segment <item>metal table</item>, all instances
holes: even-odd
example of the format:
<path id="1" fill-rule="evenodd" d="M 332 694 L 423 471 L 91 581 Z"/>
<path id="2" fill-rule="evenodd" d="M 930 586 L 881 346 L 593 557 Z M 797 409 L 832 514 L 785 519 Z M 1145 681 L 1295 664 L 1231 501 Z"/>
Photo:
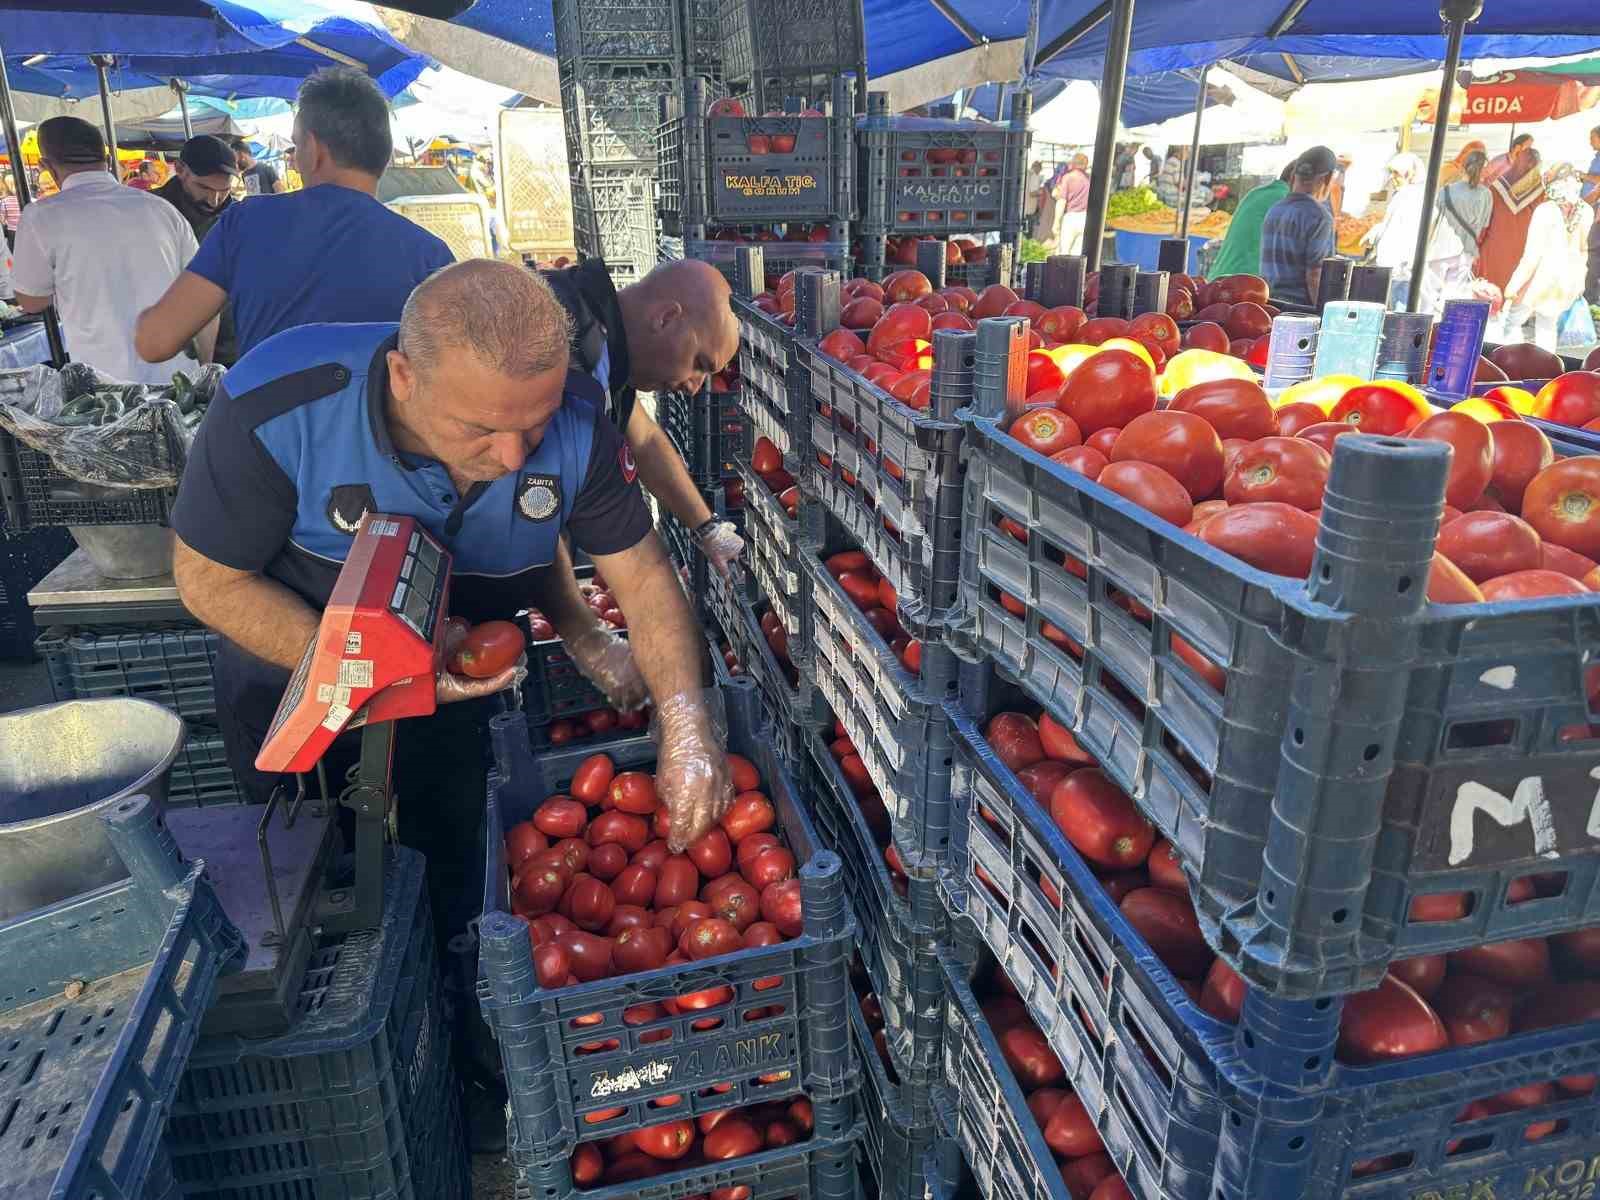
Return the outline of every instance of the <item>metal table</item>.
<path id="1" fill-rule="evenodd" d="M 182 606 L 171 574 L 135 580 L 109 580 L 99 574 L 83 550 L 76 550 L 27 593 L 36 625 L 98 625 L 180 621 L 192 621 L 196 619 Z"/>

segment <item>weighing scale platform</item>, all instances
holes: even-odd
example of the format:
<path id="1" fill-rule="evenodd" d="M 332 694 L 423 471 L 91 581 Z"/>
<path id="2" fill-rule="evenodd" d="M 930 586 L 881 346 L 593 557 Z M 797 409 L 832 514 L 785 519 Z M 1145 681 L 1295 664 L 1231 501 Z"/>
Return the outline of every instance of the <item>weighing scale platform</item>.
<path id="1" fill-rule="evenodd" d="M 37 626 L 58 625 L 137 624 L 150 622 L 193 621 L 193 616 L 183 607 L 171 574 L 135 580 L 112 580 L 102 576 L 82 549 L 74 551 L 26 594 Z"/>

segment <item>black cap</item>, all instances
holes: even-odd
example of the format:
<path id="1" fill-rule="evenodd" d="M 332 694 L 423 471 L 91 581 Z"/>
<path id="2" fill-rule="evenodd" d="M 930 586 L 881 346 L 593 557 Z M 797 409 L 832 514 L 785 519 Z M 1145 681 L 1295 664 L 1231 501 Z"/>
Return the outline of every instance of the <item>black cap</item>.
<path id="1" fill-rule="evenodd" d="M 220 138 L 213 135 L 198 135 L 185 142 L 180 154 L 180 160 L 194 175 L 203 176 L 218 174 L 238 175 L 239 170 L 234 149 Z"/>
<path id="2" fill-rule="evenodd" d="M 1313 178 L 1327 174 L 1331 174 L 1338 169 L 1338 160 L 1333 151 L 1325 146 L 1318 145 L 1309 149 L 1302 154 L 1294 165 L 1293 174 L 1300 178 Z"/>
<path id="3" fill-rule="evenodd" d="M 37 128 L 38 142 L 41 154 L 64 166 L 95 163 L 104 164 L 106 160 L 105 142 L 100 130 L 80 117 L 58 116 L 43 121 Z"/>

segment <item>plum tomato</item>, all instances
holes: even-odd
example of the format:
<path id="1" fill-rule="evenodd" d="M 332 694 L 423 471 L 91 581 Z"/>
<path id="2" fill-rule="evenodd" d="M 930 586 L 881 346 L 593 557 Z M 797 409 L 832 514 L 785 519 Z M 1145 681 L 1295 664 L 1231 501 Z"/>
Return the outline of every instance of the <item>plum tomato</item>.
<path id="1" fill-rule="evenodd" d="M 1592 594 L 1584 584 L 1558 572 L 1535 569 L 1514 572 L 1487 580 L 1479 586 L 1484 599 L 1491 602 L 1528 599 L 1552 596 L 1579 595 Z"/>
<path id="2" fill-rule="evenodd" d="M 534 813 L 531 819 L 537 830 L 552 838 L 567 838 L 576 836 L 583 830 L 587 815 L 583 804 L 567 797 L 555 796 L 544 801 Z"/>
<path id="3" fill-rule="evenodd" d="M 1521 511 L 1527 486 L 1535 476 L 1554 461 L 1554 451 L 1549 439 L 1541 429 L 1525 421 L 1501 421 L 1488 426 L 1493 446 L 1493 468 L 1490 485 L 1497 497 L 1512 511 Z"/>
<path id="4" fill-rule="evenodd" d="M 720 824 L 732 841 L 737 842 L 749 834 L 771 829 L 775 823 L 776 817 L 771 803 L 760 792 L 749 792 L 736 795 L 733 804 L 723 815 Z"/>
<path id="5" fill-rule="evenodd" d="M 1105 454 L 1098 450 L 1087 446 L 1076 446 L 1051 455 L 1051 461 L 1055 462 L 1067 469 L 1083 475 L 1090 480 L 1097 480 L 1109 461 Z"/>
<path id="6" fill-rule="evenodd" d="M 1093 765 L 1094 759 L 1080 745 L 1070 730 L 1050 716 L 1049 712 L 1041 712 L 1037 725 L 1039 741 L 1043 752 L 1050 759 L 1081 765 Z"/>
<path id="7" fill-rule="evenodd" d="M 1447 411 L 1430 415 L 1411 429 L 1410 436 L 1415 439 L 1439 441 L 1451 447 L 1452 452 L 1445 496 L 1446 503 L 1465 510 L 1478 499 L 1489 485 L 1493 474 L 1494 456 L 1489 426 L 1461 413 Z"/>
<path id="8" fill-rule="evenodd" d="M 1194 413 L 1212 426 L 1220 439 L 1241 438 L 1251 441 L 1278 433 L 1271 404 L 1264 390 L 1254 381 L 1229 378 L 1198 383 L 1179 391 L 1170 403 L 1168 411 Z"/>
<path id="9" fill-rule="evenodd" d="M 511 621 L 493 620 L 472 627 L 451 653 L 447 666 L 449 673 L 475 678 L 489 678 L 511 667 L 526 649 L 526 639 L 522 629 Z"/>
<path id="10" fill-rule="evenodd" d="M 1121 428 L 1140 414 L 1155 411 L 1156 389 L 1154 373 L 1148 364 L 1131 352 L 1119 349 L 1108 349 L 1095 354 L 1081 363 L 1067 379 L 1060 392 L 1058 407 L 1074 420 L 1086 437 L 1108 427 Z"/>
<path id="11" fill-rule="evenodd" d="M 1443 554 L 1436 551 L 1432 558 L 1426 596 L 1429 602 L 1438 604 L 1483 603 L 1484 597 L 1478 586 L 1451 560 Z"/>
<path id="12" fill-rule="evenodd" d="M 1075 1158 L 1102 1151 L 1104 1147 L 1093 1118 L 1080 1098 L 1070 1093 L 1054 1110 L 1042 1131 L 1047 1145 L 1060 1156 Z"/>
<path id="13" fill-rule="evenodd" d="M 1102 470 L 1097 481 L 1101 485 L 1160 518 L 1180 528 L 1188 523 L 1192 517 L 1193 503 L 1189 493 L 1181 483 L 1163 468 L 1144 462 L 1111 462 Z"/>
<path id="14" fill-rule="evenodd" d="M 1046 757 L 1037 725 L 1032 718 L 1018 712 L 1000 712 L 990 719 L 985 730 L 985 737 L 1003 763 L 1014 771 L 1036 764 Z"/>
<path id="15" fill-rule="evenodd" d="M 1222 484 L 1222 496 L 1231 506 L 1262 501 L 1278 501 L 1309 512 L 1320 507 L 1331 467 L 1331 456 L 1327 450 L 1301 437 L 1271 436 L 1259 439 L 1243 449 L 1232 461 Z"/>
<path id="16" fill-rule="evenodd" d="M 1238 558 L 1262 571 L 1294 578 L 1305 578 L 1310 570 L 1314 554 L 1318 523 L 1309 513 L 1282 502 L 1267 501 L 1234 505 L 1208 519 L 1196 534 L 1205 542 Z"/>
<path id="17" fill-rule="evenodd" d="M 630 771 L 615 776 L 610 784 L 609 794 L 612 807 L 619 811 L 641 815 L 651 815 L 659 803 L 652 775 L 646 772 Z"/>
<path id="18" fill-rule="evenodd" d="M 686 854 L 704 878 L 715 878 L 725 874 L 731 867 L 733 860 L 732 847 L 727 832 L 721 828 L 713 828 L 686 848 Z"/>
<path id="19" fill-rule="evenodd" d="M 1475 583 L 1481 584 L 1488 580 L 1515 572 L 1538 569 L 1542 566 L 1541 539 L 1536 530 L 1520 518 L 1504 513 L 1477 511 L 1464 513 L 1441 527 L 1435 549 L 1447 557 Z"/>
<path id="20" fill-rule="evenodd" d="M 1318 405 L 1307 401 L 1297 401 L 1283 405 L 1275 410 L 1274 415 L 1278 436 L 1294 437 L 1307 428 L 1330 420 L 1328 413 Z"/>
<path id="21" fill-rule="evenodd" d="M 1382 382 L 1351 387 L 1332 408 L 1330 419 L 1357 424 L 1363 433 L 1383 435 L 1404 435 L 1429 416 L 1429 406 L 1419 395 Z"/>
<path id="22" fill-rule="evenodd" d="M 1341 1061 L 1359 1064 L 1372 1063 L 1434 1052 L 1448 1047 L 1449 1038 L 1443 1022 L 1425 1000 L 1406 984 L 1390 976 L 1385 976 L 1376 989 L 1347 995 L 1341 1016 L 1338 1052 Z"/>
<path id="23" fill-rule="evenodd" d="M 1157 956 L 1180 979 L 1200 980 L 1204 978 L 1214 957 L 1201 934 L 1197 917 L 1188 896 L 1153 887 L 1131 890 L 1118 904 L 1121 912 L 1150 945 Z"/>
<path id="24" fill-rule="evenodd" d="M 1443 1022 L 1452 1045 L 1459 1047 L 1497 1040 L 1509 1036 L 1518 990 L 1502 982 L 1476 975 L 1452 973 L 1450 984 L 1434 1002 L 1437 1014 Z"/>
<path id="25" fill-rule="evenodd" d="M 1142 414 L 1123 426 L 1112 448 L 1110 459 L 1113 464 L 1124 462 L 1144 462 L 1162 468 L 1182 485 L 1194 503 L 1214 494 L 1223 480 L 1224 464 L 1221 442 L 1215 429 L 1200 416 L 1187 412 L 1163 411 Z"/>
<path id="26" fill-rule="evenodd" d="M 1154 827 L 1138 810 L 1129 797 L 1098 767 L 1083 767 L 1074 771 L 1056 787 L 1049 802 L 1051 816 L 1067 838 L 1092 864 L 1113 869 L 1124 869 L 1137 866 L 1145 861 L 1156 839 Z"/>
<path id="27" fill-rule="evenodd" d="M 1081 444 L 1082 434 L 1073 418 L 1055 408 L 1035 408 L 1024 413 L 1015 420 L 1009 430 L 1011 436 L 1025 445 L 1043 455 L 1050 456 Z"/>
<path id="28" fill-rule="evenodd" d="M 1205 978 L 1199 1003 L 1202 1009 L 1217 1019 L 1233 1024 L 1239 1021 L 1247 983 L 1219 956 L 1213 963 Z"/>
<path id="29" fill-rule="evenodd" d="M 570 790 L 572 797 L 586 805 L 598 805 L 606 795 L 615 774 L 615 766 L 607 754 L 595 754 L 584 760 L 574 774 Z"/>
<path id="30" fill-rule="evenodd" d="M 1593 559 L 1600 558 L 1600 458 L 1585 456 L 1559 460 L 1539 471 L 1528 484 L 1524 493 L 1521 516 L 1546 540 Z"/>
<path id="31" fill-rule="evenodd" d="M 999 1032 L 999 1041 L 1004 1059 L 1026 1091 L 1059 1084 L 1065 1081 L 1065 1073 L 1059 1060 L 1043 1034 L 1031 1022 L 1023 1021 Z"/>
<path id="32" fill-rule="evenodd" d="M 804 931 L 802 883 L 797 879 L 788 879 L 770 885 L 762 891 L 760 898 L 760 914 L 762 919 L 773 924 L 785 938 L 797 937 Z"/>

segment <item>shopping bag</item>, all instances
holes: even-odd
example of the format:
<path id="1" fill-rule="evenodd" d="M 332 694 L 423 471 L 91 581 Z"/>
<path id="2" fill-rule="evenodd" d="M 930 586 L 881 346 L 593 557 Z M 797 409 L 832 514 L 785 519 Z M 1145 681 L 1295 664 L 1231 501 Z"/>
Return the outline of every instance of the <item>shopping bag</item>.
<path id="1" fill-rule="evenodd" d="M 1584 297 L 1579 297 L 1557 321 L 1557 350 L 1587 350 L 1599 340 L 1590 306 Z"/>

